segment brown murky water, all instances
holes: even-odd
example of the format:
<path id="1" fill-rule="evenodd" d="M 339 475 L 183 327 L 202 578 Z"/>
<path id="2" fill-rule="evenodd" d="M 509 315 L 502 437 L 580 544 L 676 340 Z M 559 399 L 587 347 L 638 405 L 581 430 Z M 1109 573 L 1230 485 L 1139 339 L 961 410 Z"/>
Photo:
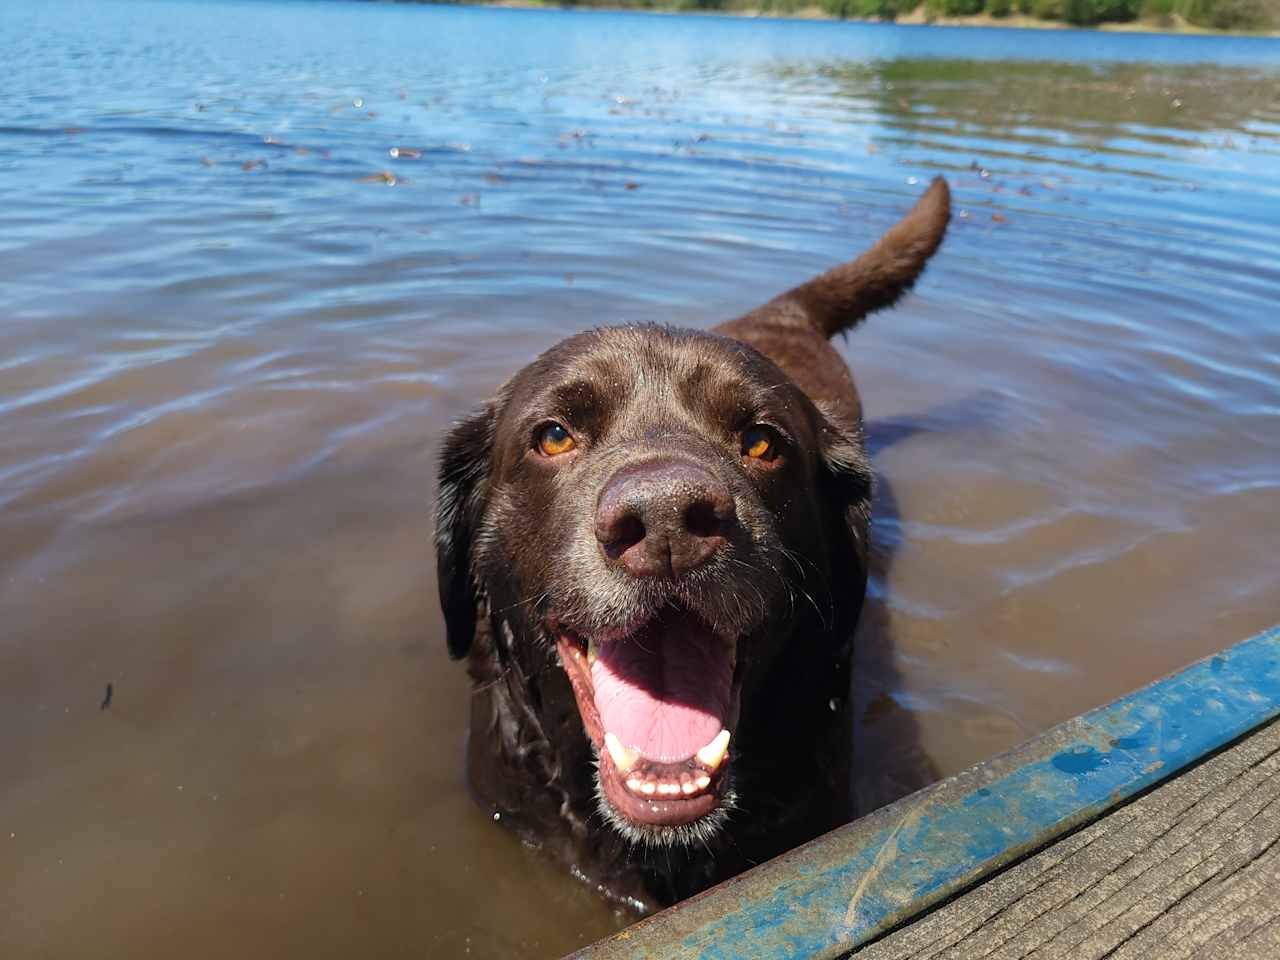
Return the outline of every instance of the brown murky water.
<path id="1" fill-rule="evenodd" d="M 880 492 L 873 602 L 860 631 L 858 795 L 869 809 L 1280 620 L 1280 313 L 1280 50 L 1268 41 L 909 28 L 315 3 L 15 1 L 0 12 L 0 54 L 9 71 L 0 117 L 0 957 L 553 956 L 614 929 L 619 920 L 587 890 L 522 848 L 470 803 L 462 780 L 465 676 L 445 655 L 429 548 L 433 460 L 441 430 L 535 353 L 585 325 L 631 319 L 710 325 L 859 250 L 895 219 L 935 171 L 950 176 L 960 211 L 948 241 L 914 295 L 849 338 L 844 347 L 865 395 Z"/>

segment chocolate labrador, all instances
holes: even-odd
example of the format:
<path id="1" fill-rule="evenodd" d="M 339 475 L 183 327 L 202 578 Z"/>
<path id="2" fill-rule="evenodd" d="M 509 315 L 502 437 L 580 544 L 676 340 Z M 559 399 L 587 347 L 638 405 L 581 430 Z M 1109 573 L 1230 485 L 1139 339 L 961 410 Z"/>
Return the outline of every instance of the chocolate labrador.
<path id="1" fill-rule="evenodd" d="M 603 893 L 641 913 L 672 902 L 840 824 L 849 817 L 850 716 L 848 712 L 850 639 L 865 593 L 872 473 L 863 445 L 860 401 L 848 368 L 828 341 L 911 287 L 942 239 L 950 216 L 949 187 L 939 177 L 908 214 L 862 255 L 709 332 L 646 324 L 594 329 L 558 343 L 508 380 L 480 410 L 452 428 L 442 451 L 436 521 L 439 586 L 450 655 L 467 659 L 472 682 L 469 778 L 478 800 L 531 844 L 552 852 Z"/>

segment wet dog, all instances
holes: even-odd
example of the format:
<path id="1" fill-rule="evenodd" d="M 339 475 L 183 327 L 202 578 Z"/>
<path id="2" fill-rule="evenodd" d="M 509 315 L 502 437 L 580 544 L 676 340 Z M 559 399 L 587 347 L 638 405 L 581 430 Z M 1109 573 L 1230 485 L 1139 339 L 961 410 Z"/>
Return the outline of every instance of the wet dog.
<path id="1" fill-rule="evenodd" d="M 603 893 L 641 912 L 675 901 L 846 821 L 849 815 L 849 642 L 865 594 L 872 473 L 863 447 L 861 403 L 848 368 L 828 340 L 909 289 L 943 238 L 950 214 L 949 190 L 939 177 L 909 213 L 864 254 L 707 333 L 656 325 L 594 329 L 560 342 L 515 375 L 480 410 L 454 427 L 442 449 L 436 522 L 439 585 L 450 654 L 467 660 L 472 683 L 469 777 L 477 798 L 526 840 L 558 856 Z"/>

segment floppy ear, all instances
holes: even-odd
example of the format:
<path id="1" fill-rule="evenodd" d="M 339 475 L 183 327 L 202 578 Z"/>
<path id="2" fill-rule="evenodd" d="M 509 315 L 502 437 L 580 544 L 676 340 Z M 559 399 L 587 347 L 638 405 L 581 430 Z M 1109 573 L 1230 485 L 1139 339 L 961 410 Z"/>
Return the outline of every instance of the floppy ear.
<path id="1" fill-rule="evenodd" d="M 460 659 L 468 653 L 475 633 L 477 594 L 472 567 L 473 536 L 481 515 L 487 491 L 497 406 L 491 401 L 485 407 L 455 425 L 446 439 L 440 460 L 435 529 L 438 582 L 441 606 L 445 618 L 448 650 L 452 659 Z"/>
<path id="2" fill-rule="evenodd" d="M 861 437 L 861 427 L 854 433 L 842 430 L 828 420 L 822 425 L 820 477 L 819 482 L 823 489 L 823 501 L 831 512 L 825 519 L 831 538 L 829 544 L 833 596 L 848 595 L 848 590 L 856 584 L 865 582 L 869 548 L 868 540 L 871 504 L 874 485 L 874 474 Z"/>

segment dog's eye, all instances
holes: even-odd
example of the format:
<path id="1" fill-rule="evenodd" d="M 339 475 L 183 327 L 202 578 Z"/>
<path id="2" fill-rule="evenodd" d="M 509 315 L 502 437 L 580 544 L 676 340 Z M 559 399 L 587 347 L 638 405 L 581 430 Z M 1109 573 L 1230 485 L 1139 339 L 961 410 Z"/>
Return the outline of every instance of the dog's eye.
<path id="1" fill-rule="evenodd" d="M 537 434 L 537 442 L 538 448 L 544 455 L 552 457 L 567 453 L 575 447 L 575 441 L 571 434 L 561 425 L 557 423 L 551 423 L 541 428 Z"/>
<path id="2" fill-rule="evenodd" d="M 772 432 L 768 428 L 757 426 L 745 431 L 742 436 L 742 455 L 748 457 L 768 462 L 774 460 L 777 454 L 777 447 Z"/>

